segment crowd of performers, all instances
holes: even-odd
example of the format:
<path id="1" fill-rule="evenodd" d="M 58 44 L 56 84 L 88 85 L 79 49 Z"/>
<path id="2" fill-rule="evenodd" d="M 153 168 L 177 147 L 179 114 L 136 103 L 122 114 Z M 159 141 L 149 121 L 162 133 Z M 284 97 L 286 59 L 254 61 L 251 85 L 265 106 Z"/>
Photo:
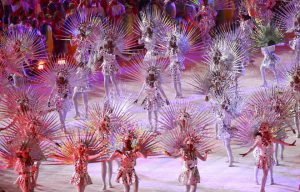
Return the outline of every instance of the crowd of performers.
<path id="1" fill-rule="evenodd" d="M 155 8 L 143 10 L 132 24 L 123 19 L 109 19 L 101 17 L 95 10 L 82 9 L 69 17 L 61 28 L 64 33 L 57 37 L 69 41 L 78 47 L 74 55 L 47 55 L 45 40 L 33 30 L 21 25 L 13 27 L 0 34 L 0 96 L 0 117 L 1 121 L 0 146 L 0 160 L 2 168 L 14 168 L 18 177 L 15 184 L 24 192 L 33 192 L 38 180 L 39 168 L 42 161 L 74 165 L 74 173 L 70 181 L 76 187 L 78 192 L 84 192 L 86 186 L 93 183 L 87 169 L 89 162 L 102 162 L 102 171 L 103 191 L 112 186 L 112 161 L 118 161 L 119 165 L 116 181 L 124 186 L 124 192 L 130 192 L 131 185 L 138 192 L 139 181 L 135 168 L 137 159 L 152 156 L 164 156 L 183 159 L 183 170 L 178 179 L 181 184 L 186 186 L 186 192 L 195 192 L 200 179 L 197 160 L 206 161 L 208 153 L 213 153 L 216 146 L 216 139 L 223 141 L 227 154 L 229 167 L 233 166 L 234 160 L 231 142 L 235 141 L 241 146 L 250 146 L 249 151 L 239 155 L 245 156 L 253 151 L 255 159 L 255 178 L 258 185 L 258 169 L 263 170 L 260 192 L 264 192 L 269 171 L 273 185 L 273 165 L 279 165 L 278 148 L 282 160 L 284 146 L 295 146 L 295 142 L 289 144 L 284 141 L 289 135 L 288 130 L 300 137 L 299 119 L 300 115 L 300 6 L 299 1 L 292 1 L 272 12 L 273 0 L 266 4 L 260 1 L 240 5 L 240 19 L 238 23 L 230 23 L 215 27 L 211 24 L 204 26 L 190 22 L 174 20 L 164 13 Z M 204 57 L 195 65 L 205 65 L 205 70 L 195 72 L 189 84 L 191 91 L 202 96 L 210 108 L 205 108 L 190 103 L 184 100 L 181 76 L 185 69 L 185 61 L 190 60 L 193 53 Z M 264 57 L 260 69 L 264 86 L 248 97 L 242 94 L 239 81 L 247 72 L 247 67 L 252 61 L 252 54 L 261 51 Z M 289 65 L 279 71 L 278 67 L 280 60 L 275 47 L 287 43 L 294 51 L 294 57 Z M 89 104 L 89 95 L 100 81 L 103 85 L 105 94 L 103 103 Z M 139 122 L 134 113 L 130 110 L 132 106 L 141 104 L 148 114 L 148 126 Z M 130 82 L 141 83 L 141 91 L 127 95 L 120 86 Z M 173 82 L 175 101 L 169 100 L 162 85 L 169 80 Z M 202 6 L 201 18 L 213 22 L 214 8 Z M 266 81 L 266 69 L 273 70 L 276 82 L 272 87 Z M 65 118 L 74 105 L 76 123 L 68 124 Z M 291 34 L 295 37 L 290 42 L 284 41 L 285 34 Z M 78 101 L 81 95 L 83 99 L 84 109 L 82 113 Z"/>

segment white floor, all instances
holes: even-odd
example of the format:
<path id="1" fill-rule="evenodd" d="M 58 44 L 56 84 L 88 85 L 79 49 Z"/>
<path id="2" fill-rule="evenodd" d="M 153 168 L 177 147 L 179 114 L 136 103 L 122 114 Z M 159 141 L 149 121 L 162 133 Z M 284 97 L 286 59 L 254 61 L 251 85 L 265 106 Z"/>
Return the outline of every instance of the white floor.
<path id="1" fill-rule="evenodd" d="M 236 162 L 234 167 L 227 167 L 226 160 L 226 155 L 221 142 L 219 142 L 219 146 L 209 156 L 206 162 L 199 162 L 199 169 L 201 177 L 201 182 L 198 187 L 198 191 L 209 192 L 250 192 L 259 191 L 259 186 L 254 183 L 253 176 L 254 161 L 252 155 L 241 159 L 238 154 L 248 149 L 234 145 L 233 149 Z M 180 159 L 174 159 L 159 157 L 156 158 L 142 159 L 138 160 L 136 168 L 137 173 L 140 178 L 140 192 L 180 192 L 184 191 L 184 186 L 180 186 L 176 180 L 181 170 L 181 164 Z M 286 148 L 284 160 L 280 160 L 280 166 L 275 166 L 274 171 L 275 185 L 267 186 L 266 191 L 271 192 L 294 192 L 299 191 L 300 177 L 300 140 L 298 139 L 298 146 Z M 36 192 L 67 192 L 76 191 L 75 187 L 68 183 L 73 173 L 73 166 L 53 166 L 46 162 L 41 167 L 40 175 Z M 255 65 L 250 66 L 245 77 L 242 77 L 242 89 L 246 95 L 260 86 L 262 82 L 259 75 L 259 64 L 263 58 L 259 55 L 255 59 Z M 13 183 L 17 176 L 13 171 L 8 171 L 4 170 L 0 172 L 0 188 L 2 188 L 7 192 L 18 192 Z M 89 164 L 89 172 L 92 178 L 94 184 L 86 188 L 87 192 L 101 192 L 100 163 Z M 196 68 L 194 62 L 188 62 L 188 68 L 183 75 L 184 85 L 189 81 L 189 77 L 194 71 L 203 69 L 203 64 Z M 203 105 L 203 98 L 190 93 L 189 86 L 185 85 L 184 94 L 187 100 Z M 282 65 L 289 63 L 293 53 L 288 49 L 279 48 L 278 52 L 282 59 Z M 127 92 L 134 91 L 136 94 L 140 88 L 141 84 L 127 84 L 121 83 L 122 91 Z M 133 108 L 133 112 L 138 114 L 137 118 L 146 123 L 147 122 L 146 113 L 138 104 Z M 99 100 L 103 101 L 103 90 L 96 88 L 93 94 L 93 102 Z M 170 100 L 174 100 L 174 96 L 171 82 L 167 82 L 164 86 Z M 114 188 L 106 190 L 112 192 L 122 191 L 122 186 L 114 182 Z M 73 110 L 68 116 L 68 122 L 72 124 L 74 112 Z M 296 137 L 291 135 L 287 141 L 293 141 Z M 273 78 L 270 72 L 269 76 L 270 82 Z M 115 177 L 116 169 L 115 167 L 113 178 Z"/>

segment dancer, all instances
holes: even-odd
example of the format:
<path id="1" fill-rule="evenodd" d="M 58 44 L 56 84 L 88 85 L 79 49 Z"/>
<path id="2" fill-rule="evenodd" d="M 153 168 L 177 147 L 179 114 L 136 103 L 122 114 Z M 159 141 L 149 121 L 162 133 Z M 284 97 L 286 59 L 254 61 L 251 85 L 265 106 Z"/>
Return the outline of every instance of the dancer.
<path id="1" fill-rule="evenodd" d="M 73 88 L 77 85 L 78 78 L 74 75 L 77 69 L 76 61 L 73 58 L 65 56 L 59 57 L 53 57 L 49 58 L 48 66 L 45 70 L 41 70 L 37 71 L 38 74 L 35 80 L 38 85 L 39 89 L 44 93 L 51 90 L 48 100 L 48 105 L 49 109 L 57 111 L 61 125 L 61 129 L 66 132 L 65 120 L 68 112 L 71 108 L 72 104 L 71 100 Z"/>
<path id="2" fill-rule="evenodd" d="M 161 107 L 166 103 L 168 105 L 170 104 L 168 99 L 166 95 L 161 86 L 159 79 L 159 73 L 157 68 L 155 67 L 151 67 L 147 70 L 148 74 L 144 83 L 141 90 L 140 91 L 136 100 L 135 99 L 135 103 L 137 103 L 142 93 L 145 92 L 145 97 L 142 102 L 142 104 L 144 107 L 144 109 L 148 111 L 148 118 L 150 125 L 151 131 L 152 129 L 155 133 L 157 131 L 158 121 L 158 112 Z M 152 114 L 154 114 L 154 126 L 153 128 L 152 118 Z M 164 97 L 165 101 L 163 100 L 162 96 Z"/>
<path id="3" fill-rule="evenodd" d="M 244 157 L 254 150 L 257 147 L 259 150 L 259 156 L 258 160 L 256 164 L 256 169 L 262 169 L 263 171 L 262 183 L 261 184 L 260 192 L 265 192 L 265 187 L 268 175 L 269 170 L 270 171 L 271 177 L 271 184 L 274 184 L 273 171 L 273 143 L 277 143 L 288 146 L 295 146 L 296 141 L 290 144 L 273 138 L 271 133 L 270 132 L 270 126 L 268 123 L 264 122 L 262 123 L 261 123 L 258 131 L 255 135 L 255 141 L 253 145 L 246 153 L 240 154 L 240 155 Z"/>
<path id="4" fill-rule="evenodd" d="M 124 188 L 124 192 L 130 192 L 130 186 L 134 183 L 134 192 L 138 192 L 139 180 L 134 168 L 136 164 L 136 159 L 141 158 L 146 158 L 149 156 L 157 155 L 156 149 L 157 141 L 156 142 L 155 137 L 152 133 L 142 130 L 135 129 L 126 134 L 123 132 L 116 134 L 116 137 L 121 137 L 123 146 L 121 150 L 116 150 L 111 156 L 108 160 L 120 159 L 121 161 L 120 167 L 118 171 L 116 181 L 123 184 Z"/>
<path id="5" fill-rule="evenodd" d="M 296 131 L 290 123 L 290 119 L 294 118 L 294 114 L 290 112 L 293 111 L 295 102 L 294 97 L 292 93 L 289 89 L 277 87 L 270 87 L 272 88 L 261 89 L 257 91 L 252 95 L 249 98 L 245 107 L 246 111 L 253 116 L 258 118 L 262 114 L 272 114 L 276 117 L 274 120 L 272 132 L 274 138 L 283 141 L 287 138 L 287 131 L 291 131 L 296 134 Z M 283 154 L 284 146 L 274 142 L 274 161 L 278 167 L 279 163 L 277 156 L 278 156 L 278 149 L 280 145 L 281 151 L 281 159 L 283 159 Z"/>
<path id="6" fill-rule="evenodd" d="M 16 153 L 17 160 L 15 166 L 15 173 L 16 171 L 19 175 L 15 183 L 22 192 L 29 192 L 34 191 L 35 184 L 34 183 L 34 178 L 32 175 L 34 174 L 33 163 L 33 162 L 29 153 L 29 149 L 27 145 L 27 148 L 26 145 L 23 145 Z"/>
<path id="7" fill-rule="evenodd" d="M 182 92 L 181 77 L 182 70 L 183 72 L 185 68 L 184 61 L 189 58 L 188 54 L 193 53 L 193 52 L 198 53 L 204 49 L 202 42 L 202 34 L 197 26 L 195 26 L 191 23 L 179 23 L 179 25 L 174 25 L 170 27 L 168 34 L 166 38 L 165 42 L 158 42 L 159 47 L 166 47 L 166 56 L 169 58 L 170 62 L 169 68 L 174 87 L 176 93 L 175 98 L 183 98 Z"/>
<path id="8" fill-rule="evenodd" d="M 292 89 L 295 101 L 294 112 L 295 110 L 295 116 L 294 118 L 297 131 L 298 132 L 297 137 L 300 138 L 300 126 L 299 122 L 300 116 L 300 80 L 300 64 L 299 64 L 295 66 L 294 66 L 292 70 L 288 73 L 289 75 L 288 74 L 290 81 L 290 86 Z"/>
<path id="9" fill-rule="evenodd" d="M 200 129 L 196 131 L 191 129 L 183 133 L 178 128 L 166 132 L 160 137 L 162 147 L 165 151 L 164 152 L 167 156 L 174 157 L 174 158 L 181 157 L 183 162 L 183 172 L 180 174 L 178 179 L 179 183 L 186 186 L 186 192 L 196 192 L 198 183 L 200 183 L 200 175 L 198 169 L 198 165 L 197 158 L 201 159 L 202 161 L 206 161 L 208 152 L 211 151 L 211 147 L 214 145 L 211 138 L 209 136 L 209 131 L 205 129 Z"/>
<path id="10" fill-rule="evenodd" d="M 85 127 L 88 127 L 91 131 L 98 132 L 99 137 L 106 139 L 108 143 L 113 132 L 117 132 L 127 125 L 133 121 L 133 115 L 129 111 L 133 103 L 131 99 L 127 99 L 113 100 L 106 100 L 102 109 L 98 104 L 92 106 L 89 112 L 90 117 L 88 121 L 84 123 Z M 108 177 L 108 184 L 111 189 L 113 187 L 111 181 L 113 169 L 113 162 L 108 160 L 104 160 L 106 161 L 101 162 L 101 174 L 103 186 L 102 189 L 103 191 L 107 189 L 106 177 Z"/>
<path id="11" fill-rule="evenodd" d="M 79 130 L 76 134 L 74 133 L 67 135 L 65 139 L 60 146 L 56 148 L 53 156 L 59 163 L 66 164 L 73 164 L 75 168 L 75 171 L 70 181 L 70 183 L 77 187 L 77 192 L 84 192 L 87 185 L 93 184 L 88 172 L 87 168 L 88 166 L 88 162 L 97 160 L 103 160 L 108 153 L 107 143 L 102 139 L 96 137 L 94 133 L 86 131 L 82 134 Z"/>
<path id="12" fill-rule="evenodd" d="M 89 83 L 89 76 L 91 72 L 89 67 L 83 63 L 79 63 L 77 70 L 76 75 L 78 79 L 74 89 L 73 97 L 72 97 L 75 108 L 75 119 L 80 119 L 81 117 L 81 115 L 78 108 L 78 98 L 80 94 L 82 94 L 85 110 L 84 118 L 87 119 L 88 117 L 88 99 Z"/>
<path id="13" fill-rule="evenodd" d="M 261 49 L 261 51 L 264 56 L 264 58 L 260 67 L 261 75 L 263 82 L 262 86 L 267 88 L 268 84 L 266 78 L 266 69 L 271 69 L 278 84 L 279 81 L 278 76 L 277 66 L 280 62 L 280 59 L 278 55 L 276 55 L 275 50 L 276 44 L 277 44 L 281 43 L 283 39 L 283 35 L 276 26 L 272 25 L 273 24 L 263 25 L 260 24 L 256 26 L 256 29 L 253 34 L 252 37 L 255 41 L 256 46 Z"/>

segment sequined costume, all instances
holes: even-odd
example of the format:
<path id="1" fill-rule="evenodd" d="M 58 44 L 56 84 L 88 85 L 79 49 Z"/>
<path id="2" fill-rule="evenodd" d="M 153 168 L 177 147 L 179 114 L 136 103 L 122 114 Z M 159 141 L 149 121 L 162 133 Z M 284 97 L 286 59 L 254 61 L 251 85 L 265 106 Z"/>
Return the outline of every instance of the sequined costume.
<path id="1" fill-rule="evenodd" d="M 194 185 L 198 183 L 200 183 L 200 175 L 197 166 L 197 158 L 196 151 L 190 152 L 186 150 L 182 149 L 181 148 L 181 152 L 180 152 L 184 160 L 183 165 L 183 170 L 178 179 L 180 184 L 185 185 Z"/>
<path id="2" fill-rule="evenodd" d="M 88 165 L 87 161 L 87 157 L 79 157 L 75 162 L 75 172 L 74 172 L 72 177 L 70 181 L 70 183 L 76 186 L 78 185 L 82 185 L 84 186 L 92 184 L 92 181 L 87 171 L 87 165 Z"/>
<path id="3" fill-rule="evenodd" d="M 121 158 L 120 167 L 117 174 L 116 181 L 116 182 L 121 183 L 125 185 L 130 185 L 136 182 L 136 179 L 138 179 L 134 167 L 136 164 L 136 159 L 140 157 L 141 156 L 137 153 L 139 152 L 129 151 L 125 151 L 123 155 L 119 154 L 118 157 Z"/>
<path id="4" fill-rule="evenodd" d="M 143 105 L 144 109 L 151 111 L 156 111 L 160 109 L 164 104 L 164 101 L 159 90 L 158 86 L 158 82 L 155 82 L 153 87 L 152 87 L 146 83 L 145 88 L 145 92 L 146 96 L 142 102 L 142 107 Z"/>
<path id="5" fill-rule="evenodd" d="M 185 59 L 184 58 L 184 57 L 176 53 L 176 54 L 171 55 L 169 56 L 170 60 L 170 62 L 169 69 L 174 82 L 180 81 L 181 77 L 181 73 L 184 69 L 184 64 L 183 64 Z"/>
<path id="6" fill-rule="evenodd" d="M 33 175 L 32 169 L 33 161 L 32 162 L 30 158 L 26 161 L 19 159 L 18 159 L 15 166 L 15 173 L 16 171 L 19 175 L 17 179 L 14 183 L 24 192 L 33 192 L 34 190 L 33 185 L 31 180 Z"/>
<path id="7" fill-rule="evenodd" d="M 262 63 L 262 66 L 267 67 L 267 68 L 276 66 L 280 61 L 280 59 L 276 53 L 275 52 L 275 45 L 271 45 L 273 46 L 262 47 L 261 49 L 263 56 L 264 54 L 264 59 Z"/>
<path id="8" fill-rule="evenodd" d="M 103 75 L 114 75 L 118 72 L 119 68 L 119 64 L 117 63 L 116 56 L 115 54 L 111 54 L 107 52 L 103 51 L 102 51 L 101 55 L 103 56 L 103 62 L 101 66 L 102 67 L 102 71 Z"/>

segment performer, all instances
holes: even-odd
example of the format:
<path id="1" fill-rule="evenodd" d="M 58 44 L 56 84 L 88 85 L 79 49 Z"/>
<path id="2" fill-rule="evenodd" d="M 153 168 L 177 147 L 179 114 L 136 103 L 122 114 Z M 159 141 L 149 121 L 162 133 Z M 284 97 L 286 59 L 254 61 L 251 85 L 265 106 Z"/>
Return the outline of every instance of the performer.
<path id="1" fill-rule="evenodd" d="M 121 159 L 120 167 L 118 171 L 116 181 L 123 184 L 124 188 L 124 192 L 130 192 L 130 186 L 134 183 L 134 192 L 138 192 L 139 180 L 134 168 L 136 164 L 136 158 L 147 158 L 148 156 L 157 155 L 155 151 L 157 143 L 153 134 L 149 132 L 143 131 L 138 136 L 138 131 L 139 130 L 135 129 L 126 134 L 122 133 L 117 136 L 122 137 L 122 141 L 123 145 L 122 150 L 116 150 L 111 156 L 108 160 Z M 136 130 L 136 133 L 132 132 Z M 136 142 L 136 145 L 132 145 Z"/>
<path id="2" fill-rule="evenodd" d="M 266 78 L 266 69 L 271 69 L 274 74 L 275 78 L 278 84 L 279 79 L 277 70 L 277 66 L 280 62 L 280 60 L 279 56 L 275 53 L 275 46 L 283 41 L 283 35 L 278 28 L 272 24 L 265 25 L 259 24 L 258 24 L 253 34 L 252 33 L 252 38 L 254 39 L 256 47 L 261 49 L 261 51 L 264 56 L 264 58 L 262 62 L 260 67 L 261 75 L 263 82 L 263 87 L 267 87 L 268 85 Z"/>
<path id="3" fill-rule="evenodd" d="M 67 114 L 68 110 L 69 112 L 71 108 L 71 102 L 70 100 L 72 91 L 71 88 L 69 81 L 65 72 L 61 71 L 57 73 L 55 86 L 52 90 L 48 100 L 48 107 L 50 107 L 54 105 L 57 112 L 58 112 L 61 125 L 61 129 L 65 132 L 66 132 L 65 121 Z"/>
<path id="4" fill-rule="evenodd" d="M 15 166 L 15 173 L 16 171 L 19 175 L 15 183 L 20 189 L 23 192 L 29 192 L 34 191 L 34 186 L 35 188 L 34 181 L 34 176 L 33 178 L 34 171 L 33 166 L 33 162 L 29 153 L 29 148 L 25 146 L 23 146 L 16 152 L 17 160 Z"/>
<path id="5" fill-rule="evenodd" d="M 253 145 L 246 153 L 240 154 L 240 155 L 244 157 L 254 150 L 257 147 L 259 150 L 259 156 L 258 160 L 256 164 L 256 167 L 263 170 L 263 174 L 260 192 L 265 192 L 265 187 L 267 179 L 268 173 L 270 170 L 271 178 L 271 184 L 274 184 L 273 171 L 273 143 L 277 143 L 288 146 L 295 146 L 296 141 L 290 144 L 284 142 L 273 138 L 272 135 L 269 130 L 270 128 L 268 123 L 264 122 L 260 125 L 258 132 L 255 135 L 255 141 Z"/>
<path id="6" fill-rule="evenodd" d="M 93 105 L 89 113 L 90 119 L 84 124 L 86 128 L 87 126 L 91 131 L 98 132 L 99 137 L 106 139 L 108 143 L 113 133 L 119 131 L 133 120 L 133 116 L 129 111 L 133 103 L 131 99 L 120 99 L 118 100 L 106 100 L 104 104 L 103 108 L 98 105 Z M 102 190 L 106 190 L 107 188 L 106 177 L 108 177 L 108 184 L 111 189 L 113 187 L 111 181 L 113 169 L 113 162 L 108 160 L 104 160 L 106 161 L 101 162 L 101 176 L 103 185 Z"/>
<path id="7" fill-rule="evenodd" d="M 130 58 L 123 55 L 116 45 L 112 36 L 108 35 L 109 36 L 106 36 L 104 45 L 100 48 L 98 52 L 97 58 L 98 62 L 102 58 L 103 59 L 103 63 L 101 64 L 102 72 L 104 76 L 104 81 L 105 93 L 107 99 L 110 95 L 109 90 L 110 92 L 110 79 L 112 83 L 118 96 L 120 96 L 120 93 L 119 88 L 117 82 L 116 75 L 117 73 L 121 68 L 117 60 L 117 56 L 118 56 L 125 60 L 130 60 Z"/>
<path id="8" fill-rule="evenodd" d="M 75 119 L 80 119 L 81 115 L 78 108 L 78 98 L 81 93 L 82 95 L 82 96 L 85 108 L 85 113 L 84 118 L 87 119 L 88 115 L 88 100 L 89 82 L 89 76 L 91 72 L 87 65 L 86 65 L 83 63 L 79 63 L 76 74 L 76 76 L 78 79 L 76 84 L 74 88 L 73 98 L 73 102 L 75 107 Z"/>
<path id="9" fill-rule="evenodd" d="M 299 122 L 300 116 L 300 80 L 300 64 L 298 64 L 289 72 L 290 82 L 290 87 L 292 88 L 295 101 L 294 112 L 295 110 L 295 116 L 294 118 L 297 131 L 298 132 L 297 137 L 300 138 L 300 126 Z"/>
<path id="10" fill-rule="evenodd" d="M 84 192 L 87 185 L 93 184 L 88 172 L 87 168 L 88 166 L 88 162 L 96 160 L 103 160 L 109 151 L 108 150 L 106 141 L 102 139 L 95 137 L 95 134 L 88 131 L 86 131 L 83 133 L 79 131 L 75 134 L 74 132 L 66 136 L 65 140 L 63 140 L 62 144 L 58 145 L 53 156 L 57 161 L 63 164 L 73 164 L 75 167 L 75 171 L 70 181 L 70 183 L 76 186 L 78 192 Z"/>
<path id="11" fill-rule="evenodd" d="M 200 175 L 198 169 L 198 165 L 197 158 L 201 159 L 202 161 L 206 161 L 208 152 L 212 150 L 209 149 L 214 145 L 209 135 L 209 131 L 203 128 L 198 130 L 194 130 L 190 129 L 183 133 L 179 128 L 177 128 L 166 132 L 162 135 L 160 139 L 163 150 L 165 150 L 164 153 L 168 156 L 176 158 L 181 157 L 183 162 L 183 166 L 182 173 L 180 174 L 178 179 L 179 183 L 186 186 L 186 192 L 196 192 L 198 183 L 200 183 Z"/>
<path id="12" fill-rule="evenodd" d="M 159 79 L 159 73 L 157 68 L 155 67 L 150 67 L 147 71 L 148 73 L 145 81 L 140 91 L 136 100 L 135 99 L 135 103 L 137 103 L 142 93 L 145 92 L 145 97 L 143 101 L 142 102 L 144 109 L 148 111 L 148 118 L 150 125 L 151 129 L 155 132 L 157 131 L 158 121 L 158 112 L 161 107 L 166 103 L 168 105 L 170 104 L 168 99 L 166 95 L 161 86 Z M 154 126 L 153 128 L 152 119 L 152 112 L 154 115 Z M 162 95 L 165 99 L 165 102 L 162 97 Z"/>

